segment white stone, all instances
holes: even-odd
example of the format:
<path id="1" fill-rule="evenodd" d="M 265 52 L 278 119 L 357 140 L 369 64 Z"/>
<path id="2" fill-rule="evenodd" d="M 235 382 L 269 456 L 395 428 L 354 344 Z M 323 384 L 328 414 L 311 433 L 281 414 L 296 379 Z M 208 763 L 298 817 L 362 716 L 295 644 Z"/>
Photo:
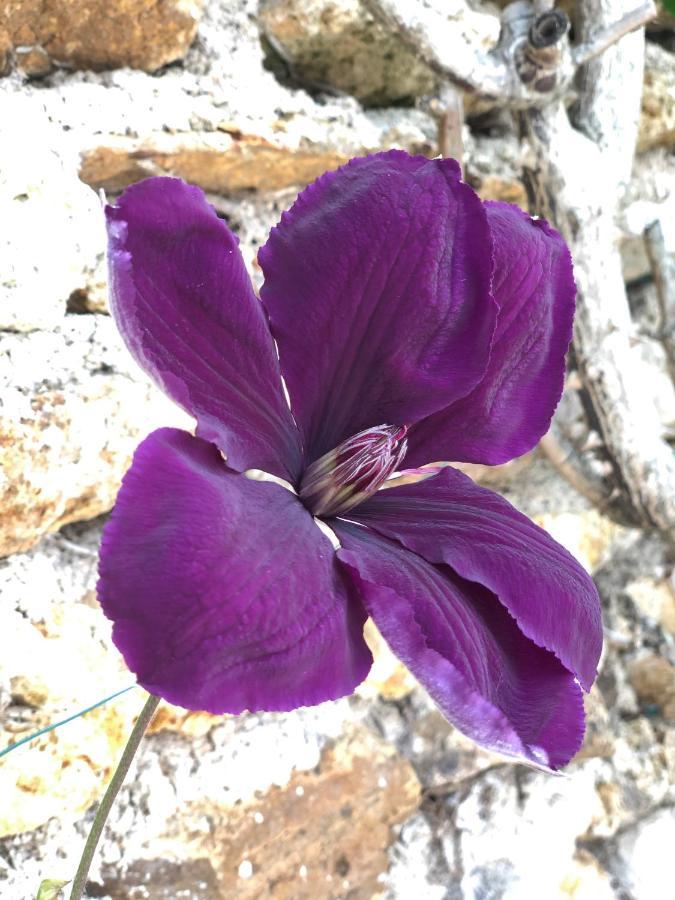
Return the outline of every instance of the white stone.
<path id="1" fill-rule="evenodd" d="M 31 547 L 42 534 L 70 521 L 91 518 L 111 508 L 122 477 L 140 440 L 156 427 L 172 424 L 192 429 L 192 420 L 163 395 L 135 365 L 109 316 L 71 315 L 52 331 L 5 335 L 0 350 L 0 433 L 3 445 L 3 465 L 0 474 L 0 501 L 4 510 L 0 528 L 0 555 Z"/>
<path id="2" fill-rule="evenodd" d="M 618 853 L 619 861 L 625 872 L 625 883 L 635 900 L 667 900 L 672 897 L 673 877 L 673 849 L 675 845 L 675 809 L 669 808 L 657 812 L 639 823 L 633 828 L 622 834 L 618 841 Z"/>
<path id="3" fill-rule="evenodd" d="M 0 330 L 28 331 L 56 326 L 63 318 L 69 296 L 76 290 L 86 288 L 88 281 L 99 279 L 105 245 L 104 223 L 100 200 L 93 191 L 78 179 L 79 160 L 60 128 L 51 124 L 37 103 L 30 104 L 19 94 L 4 97 L 0 128 L 0 206 L 3 211 L 0 221 Z M 20 130 L 21 140 L 15 138 Z"/>
<path id="4" fill-rule="evenodd" d="M 387 898 L 415 898 L 415 900 L 444 900 L 447 896 L 446 887 L 430 879 L 433 857 L 431 848 L 433 833 L 429 824 L 421 813 L 417 813 L 401 826 L 397 842 L 389 849 L 389 867 L 386 873 L 382 875 L 380 880 L 387 891 Z"/>
<path id="5" fill-rule="evenodd" d="M 460 849 L 463 874 L 461 884 L 465 897 L 478 897 L 491 881 L 497 882 L 504 900 L 529 900 L 533 897 L 557 897 L 572 864 L 578 836 L 585 833 L 595 819 L 602 816 L 602 807 L 595 791 L 593 768 L 587 766 L 564 777 L 555 777 L 542 773 L 529 773 L 519 786 L 510 777 L 511 785 L 496 772 L 488 773 L 474 784 L 457 810 L 455 823 L 460 832 Z"/>
<path id="6" fill-rule="evenodd" d="M 239 864 L 238 870 L 238 874 L 240 878 L 245 879 L 250 878 L 253 874 L 253 866 L 250 860 L 246 859 Z"/>

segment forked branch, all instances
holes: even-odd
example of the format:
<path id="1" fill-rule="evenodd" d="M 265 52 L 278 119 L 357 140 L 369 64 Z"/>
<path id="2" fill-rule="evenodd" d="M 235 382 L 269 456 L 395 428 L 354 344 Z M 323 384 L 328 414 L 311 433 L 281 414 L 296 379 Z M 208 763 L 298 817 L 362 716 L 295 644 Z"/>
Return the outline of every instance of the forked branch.
<path id="1" fill-rule="evenodd" d="M 519 0 L 506 8 L 502 16 L 501 33 L 496 27 L 494 17 L 476 12 L 463 0 L 364 0 L 366 7 L 375 18 L 398 34 L 420 59 L 443 78 L 469 91 L 522 108 L 532 105 L 541 106 L 543 93 L 558 96 L 571 85 L 576 70 L 602 53 L 626 35 L 642 26 L 656 15 L 655 4 L 649 0 L 629 13 L 595 29 L 590 37 L 570 49 L 566 39 L 567 27 L 560 26 L 568 21 L 565 12 L 553 10 L 554 0 Z M 513 60 L 539 56 L 546 67 L 557 70 L 555 79 L 529 79 L 539 84 L 528 84 L 523 78 L 523 71 Z M 550 38 L 546 43 L 537 42 L 537 35 L 550 34 Z M 547 54 L 540 53 L 544 47 L 550 48 Z"/>
<path id="2" fill-rule="evenodd" d="M 645 400 L 618 250 L 614 242 L 616 207 L 629 174 L 637 131 L 644 51 L 640 37 L 626 38 L 656 13 L 652 0 L 623 15 L 622 0 L 579 0 L 579 45 L 569 48 L 566 17 L 551 8 L 550 0 L 519 0 L 502 11 L 499 39 L 489 44 L 490 27 L 480 19 L 481 31 L 475 28 L 476 16 L 462 0 L 454 0 L 449 10 L 444 0 L 365 0 L 372 13 L 396 29 L 414 50 L 447 80 L 487 97 L 494 97 L 519 114 L 522 132 L 531 152 L 524 174 L 533 212 L 547 217 L 563 234 L 573 253 L 578 289 L 574 352 L 620 485 L 639 519 L 675 539 L 675 458 L 663 435 L 656 409 Z M 574 79 L 579 86 L 574 125 L 570 120 L 565 100 Z M 588 496 L 597 495 L 594 485 L 578 485 Z"/>
<path id="3" fill-rule="evenodd" d="M 573 66 L 578 67 L 587 63 L 606 51 L 610 47 L 627 35 L 644 26 L 656 16 L 657 12 L 655 5 L 650 1 L 631 11 L 612 24 L 594 34 L 590 40 L 578 44 L 572 51 Z"/>

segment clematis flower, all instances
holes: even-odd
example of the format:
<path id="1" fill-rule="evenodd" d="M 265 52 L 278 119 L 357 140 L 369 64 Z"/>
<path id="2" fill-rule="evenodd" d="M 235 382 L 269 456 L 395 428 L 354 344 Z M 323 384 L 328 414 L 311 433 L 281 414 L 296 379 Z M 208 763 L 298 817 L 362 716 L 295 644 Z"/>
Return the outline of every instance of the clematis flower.
<path id="1" fill-rule="evenodd" d="M 112 311 L 131 353 L 161 388 L 196 419 L 196 435 L 164 427 L 140 444 L 104 533 L 98 594 L 118 648 L 143 688 L 183 707 L 217 713 L 291 709 L 348 695 L 366 677 L 372 660 L 362 632 L 368 616 L 451 722 L 485 748 L 552 770 L 563 766 L 579 748 L 584 728 L 581 690 L 593 682 L 602 642 L 598 594 L 582 567 L 557 543 L 503 499 L 442 462 L 502 463 L 531 449 L 546 430 L 561 393 L 575 297 L 570 256 L 560 236 L 544 222 L 503 203 L 483 203 L 461 179 L 457 163 L 391 152 L 354 160 L 304 189 L 258 254 L 266 281 L 257 299 L 233 235 L 196 188 L 172 178 L 155 178 L 133 185 L 108 212 Z"/>

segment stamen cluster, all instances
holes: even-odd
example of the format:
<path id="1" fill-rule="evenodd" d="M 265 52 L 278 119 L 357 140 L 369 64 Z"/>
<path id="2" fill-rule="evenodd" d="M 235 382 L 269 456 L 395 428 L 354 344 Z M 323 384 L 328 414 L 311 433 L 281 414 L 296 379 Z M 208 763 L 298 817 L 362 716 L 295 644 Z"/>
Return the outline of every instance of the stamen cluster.
<path id="1" fill-rule="evenodd" d="M 407 426 L 380 425 L 361 431 L 310 465 L 303 476 L 299 492 L 301 498 L 308 509 L 316 516 L 333 516 L 342 514 L 353 508 L 376 492 L 389 475 L 396 470 L 404 458 L 407 448 Z"/>

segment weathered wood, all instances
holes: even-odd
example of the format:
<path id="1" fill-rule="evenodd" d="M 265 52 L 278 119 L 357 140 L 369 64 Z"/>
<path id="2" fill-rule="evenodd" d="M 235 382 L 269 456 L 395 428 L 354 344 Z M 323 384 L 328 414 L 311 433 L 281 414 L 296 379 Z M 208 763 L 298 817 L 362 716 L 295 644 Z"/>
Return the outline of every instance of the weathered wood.
<path id="1" fill-rule="evenodd" d="M 654 18 L 655 14 L 654 4 L 648 1 L 640 7 L 629 11 L 618 20 L 613 22 L 606 28 L 596 33 L 592 31 L 587 40 L 575 47 L 572 54 L 572 59 L 575 66 L 580 66 L 587 63 L 604 52 L 623 37 L 643 26 Z M 593 24 L 592 17 L 589 24 Z"/>
<path id="2" fill-rule="evenodd" d="M 544 110 L 529 110 L 522 116 L 535 161 L 525 172 L 536 212 L 545 215 L 560 229 L 572 252 L 578 289 L 574 342 L 576 357 L 600 424 L 603 438 L 632 504 L 642 520 L 675 537 L 675 455 L 663 438 L 656 408 L 640 379 L 637 356 L 632 346 L 633 329 L 615 236 L 615 220 L 620 196 L 629 179 L 637 132 L 644 52 L 642 35 L 636 34 L 624 38 L 585 68 L 578 79 L 579 95 L 573 127 L 562 103 L 555 102 Z M 594 33 L 623 33 L 618 29 L 612 32 L 612 23 L 621 20 L 621 0 L 583 0 L 579 9 L 583 42 Z"/>
<path id="3" fill-rule="evenodd" d="M 658 337 L 663 343 L 666 353 L 671 378 L 675 384 L 675 259 L 668 253 L 660 221 L 656 220 L 648 225 L 644 232 L 644 240 L 655 284 L 658 306 L 657 316 L 658 326 Z"/>
<path id="4" fill-rule="evenodd" d="M 440 156 L 455 158 L 462 166 L 464 153 L 463 138 L 464 112 L 463 93 L 454 85 L 449 83 L 441 86 L 440 96 L 432 105 L 431 111 L 437 119 L 438 125 L 438 152 Z"/>
<path id="5" fill-rule="evenodd" d="M 633 329 L 615 236 L 615 219 L 620 196 L 629 178 L 636 139 L 644 54 L 643 34 L 628 35 L 655 14 L 651 2 L 627 11 L 624 0 L 578 0 L 579 44 L 571 49 L 559 23 L 551 19 L 550 0 L 518 0 L 503 11 L 499 43 L 490 50 L 476 46 L 462 29 L 442 28 L 443 6 L 433 0 L 368 0 L 370 9 L 399 30 L 411 46 L 449 80 L 487 96 L 495 96 L 520 115 L 523 136 L 528 144 L 524 174 L 533 212 L 547 217 L 562 233 L 573 254 L 578 291 L 574 342 L 576 358 L 608 451 L 630 504 L 640 520 L 675 539 L 675 455 L 663 438 L 656 408 L 641 383 L 636 352 L 632 349 Z M 579 95 L 570 120 L 567 110 L 567 93 L 574 81 Z"/>
<path id="6" fill-rule="evenodd" d="M 617 18 L 584 34 L 583 42 L 571 50 L 560 26 L 567 14 L 552 9 L 553 0 L 517 0 L 506 7 L 502 14 L 498 41 L 496 29 L 489 24 L 495 18 L 474 11 L 465 0 L 364 0 L 366 7 L 379 21 L 398 32 L 400 36 L 430 68 L 443 78 L 484 97 L 503 101 L 515 110 L 546 105 L 554 97 L 563 97 L 572 83 L 577 67 L 603 52 L 624 35 L 640 27 L 657 12 L 651 0 L 622 17 L 618 11 Z M 548 43 L 536 42 L 536 33 L 551 35 Z M 621 0 L 607 0 L 614 5 Z M 534 63 L 535 73 L 528 64 Z"/>

